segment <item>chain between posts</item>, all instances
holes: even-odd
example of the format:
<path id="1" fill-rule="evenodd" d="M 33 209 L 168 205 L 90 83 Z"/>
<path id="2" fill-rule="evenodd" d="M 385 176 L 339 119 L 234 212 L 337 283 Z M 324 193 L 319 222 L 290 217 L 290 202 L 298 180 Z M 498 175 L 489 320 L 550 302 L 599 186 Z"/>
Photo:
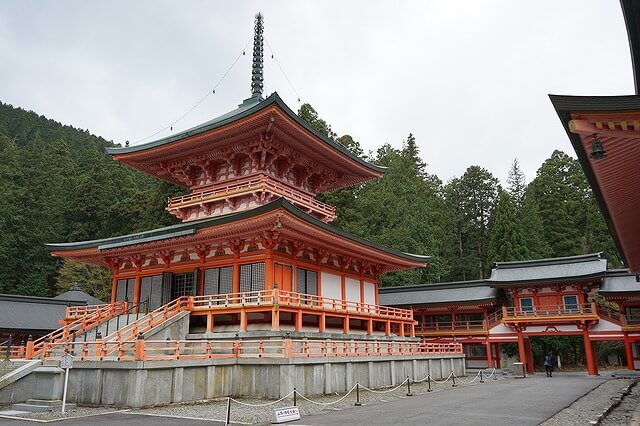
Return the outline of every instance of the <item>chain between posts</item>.
<path id="1" fill-rule="evenodd" d="M 231 401 L 241 405 L 255 408 L 271 406 L 281 402 L 293 395 L 293 403 L 296 407 L 298 403 L 298 395 L 304 400 L 312 404 L 326 406 L 336 404 L 347 398 L 355 389 L 356 395 L 356 399 L 355 406 L 363 406 L 360 397 L 360 388 L 364 389 L 373 393 L 382 394 L 395 391 L 406 384 L 407 386 L 407 396 L 413 396 L 411 388 L 411 383 L 421 383 L 426 381 L 428 387 L 427 392 L 432 392 L 432 382 L 443 384 L 452 379 L 452 387 L 458 387 L 457 378 L 461 385 L 466 384 L 456 376 L 454 371 L 451 371 L 447 378 L 439 381 L 432 378 L 430 373 L 423 380 L 412 380 L 409 376 L 401 383 L 393 388 L 382 391 L 374 390 L 362 385 L 358 382 L 346 393 L 342 396 L 334 401 L 326 402 L 314 401 L 298 392 L 295 386 L 292 392 L 277 400 L 262 404 L 252 404 L 243 402 L 235 399 L 230 396 L 227 399 L 225 425 L 230 425 L 231 409 Z M 476 376 L 470 381 L 466 383 L 468 386 L 479 378 L 481 383 L 484 383 L 484 374 L 481 369 Z M 496 381 L 495 372 L 495 367 L 489 376 L 488 374 L 487 378 L 493 377 Z"/>

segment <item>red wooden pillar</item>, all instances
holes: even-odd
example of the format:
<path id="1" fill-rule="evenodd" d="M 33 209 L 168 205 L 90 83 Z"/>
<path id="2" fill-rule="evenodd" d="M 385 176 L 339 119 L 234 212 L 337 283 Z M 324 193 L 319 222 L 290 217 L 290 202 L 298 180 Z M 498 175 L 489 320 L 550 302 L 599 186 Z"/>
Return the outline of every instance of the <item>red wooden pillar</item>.
<path id="1" fill-rule="evenodd" d="M 534 373 L 534 368 L 535 370 L 533 355 L 532 347 L 530 338 L 525 339 L 526 355 L 526 368 L 527 372 L 531 374 Z"/>
<path id="2" fill-rule="evenodd" d="M 495 349 L 495 360 L 496 368 L 501 368 L 501 359 L 500 344 L 498 343 L 493 344 L 493 345 Z"/>
<path id="3" fill-rule="evenodd" d="M 489 368 L 493 368 L 493 360 L 492 345 L 487 339 L 485 343 L 486 347 L 487 355 L 487 367 Z"/>
<path id="4" fill-rule="evenodd" d="M 585 356 L 587 367 L 587 371 L 589 375 L 598 375 L 598 372 L 593 345 L 589 337 L 589 333 L 586 327 L 583 331 L 583 337 L 585 352 Z"/>
<path id="5" fill-rule="evenodd" d="M 631 341 L 627 333 L 625 333 L 624 338 L 624 343 L 627 361 L 627 367 L 630 371 L 634 371 L 635 369 L 635 365 L 633 351 L 633 341 Z"/>
<path id="6" fill-rule="evenodd" d="M 526 349 L 525 344 L 524 337 L 521 331 L 517 331 L 517 340 L 518 344 L 519 358 L 520 362 L 525 363 L 525 366 L 527 361 L 526 356 Z"/>
<path id="7" fill-rule="evenodd" d="M 116 276 L 116 270 L 112 270 L 112 284 L 111 299 L 111 303 L 113 303 L 116 301 L 117 293 L 117 282 L 118 280 Z"/>

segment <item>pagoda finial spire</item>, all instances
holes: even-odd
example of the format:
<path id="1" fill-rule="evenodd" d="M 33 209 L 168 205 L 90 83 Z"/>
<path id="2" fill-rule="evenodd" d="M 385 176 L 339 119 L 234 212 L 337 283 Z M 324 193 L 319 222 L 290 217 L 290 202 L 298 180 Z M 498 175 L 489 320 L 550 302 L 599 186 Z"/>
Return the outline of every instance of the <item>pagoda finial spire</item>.
<path id="1" fill-rule="evenodd" d="M 251 98 L 259 98 L 261 101 L 264 87 L 263 80 L 263 69 L 264 65 L 263 60 L 263 16 L 259 11 L 255 16 L 253 51 L 252 76 L 251 89 L 252 94 Z"/>

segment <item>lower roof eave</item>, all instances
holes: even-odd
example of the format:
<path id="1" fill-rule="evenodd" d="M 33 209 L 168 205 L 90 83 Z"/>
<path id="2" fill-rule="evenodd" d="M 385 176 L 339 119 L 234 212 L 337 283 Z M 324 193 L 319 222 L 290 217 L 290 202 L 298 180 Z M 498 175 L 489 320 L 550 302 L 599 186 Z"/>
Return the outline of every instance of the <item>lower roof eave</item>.
<path id="1" fill-rule="evenodd" d="M 335 241 L 342 241 L 344 246 L 349 246 L 356 253 L 367 253 L 385 261 L 389 266 L 386 270 L 400 270 L 426 266 L 431 257 L 401 252 L 375 243 L 325 223 L 302 211 L 282 197 L 272 202 L 251 210 L 218 217 L 202 219 L 134 234 L 98 240 L 70 243 L 46 244 L 52 255 L 86 261 L 92 263 L 105 264 L 104 257 L 143 250 L 153 244 L 182 245 L 207 238 L 213 229 L 233 224 L 237 230 L 243 223 L 258 230 L 258 221 L 262 222 L 260 226 L 268 226 L 271 230 L 285 234 L 289 225 L 298 231 L 304 227 L 309 235 L 310 241 L 317 241 L 319 235 L 323 235 L 330 246 L 335 246 Z M 280 220 L 280 229 L 275 225 Z M 289 232 L 291 236 L 297 233 Z"/>

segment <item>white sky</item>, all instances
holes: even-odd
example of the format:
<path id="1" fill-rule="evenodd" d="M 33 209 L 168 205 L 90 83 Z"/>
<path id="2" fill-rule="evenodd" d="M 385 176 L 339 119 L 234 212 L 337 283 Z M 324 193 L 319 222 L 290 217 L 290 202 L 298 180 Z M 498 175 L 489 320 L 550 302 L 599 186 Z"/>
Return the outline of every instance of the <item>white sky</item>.
<path id="1" fill-rule="evenodd" d="M 617 0 L 439 1 L 179 1 L 0 1 L 0 100 L 123 144 L 147 137 L 179 118 L 214 86 L 252 37 L 254 14 L 260 10 L 265 16 L 265 37 L 301 98 L 312 105 L 339 135 L 349 133 L 368 151 L 387 143 L 399 148 L 410 131 L 415 135 L 428 170 L 446 181 L 462 174 L 470 164 L 485 167 L 504 182 L 512 161 L 517 158 L 529 182 L 542 162 L 557 148 L 573 155 L 572 147 L 546 94 L 603 95 L 634 94 L 633 79 L 628 42 L 620 5 Z M 174 132 L 203 122 L 229 111 L 250 95 L 251 46 L 212 96 L 174 127 Z M 275 90 L 295 112 L 301 106 L 265 44 L 265 82 L 267 95 Z"/>

